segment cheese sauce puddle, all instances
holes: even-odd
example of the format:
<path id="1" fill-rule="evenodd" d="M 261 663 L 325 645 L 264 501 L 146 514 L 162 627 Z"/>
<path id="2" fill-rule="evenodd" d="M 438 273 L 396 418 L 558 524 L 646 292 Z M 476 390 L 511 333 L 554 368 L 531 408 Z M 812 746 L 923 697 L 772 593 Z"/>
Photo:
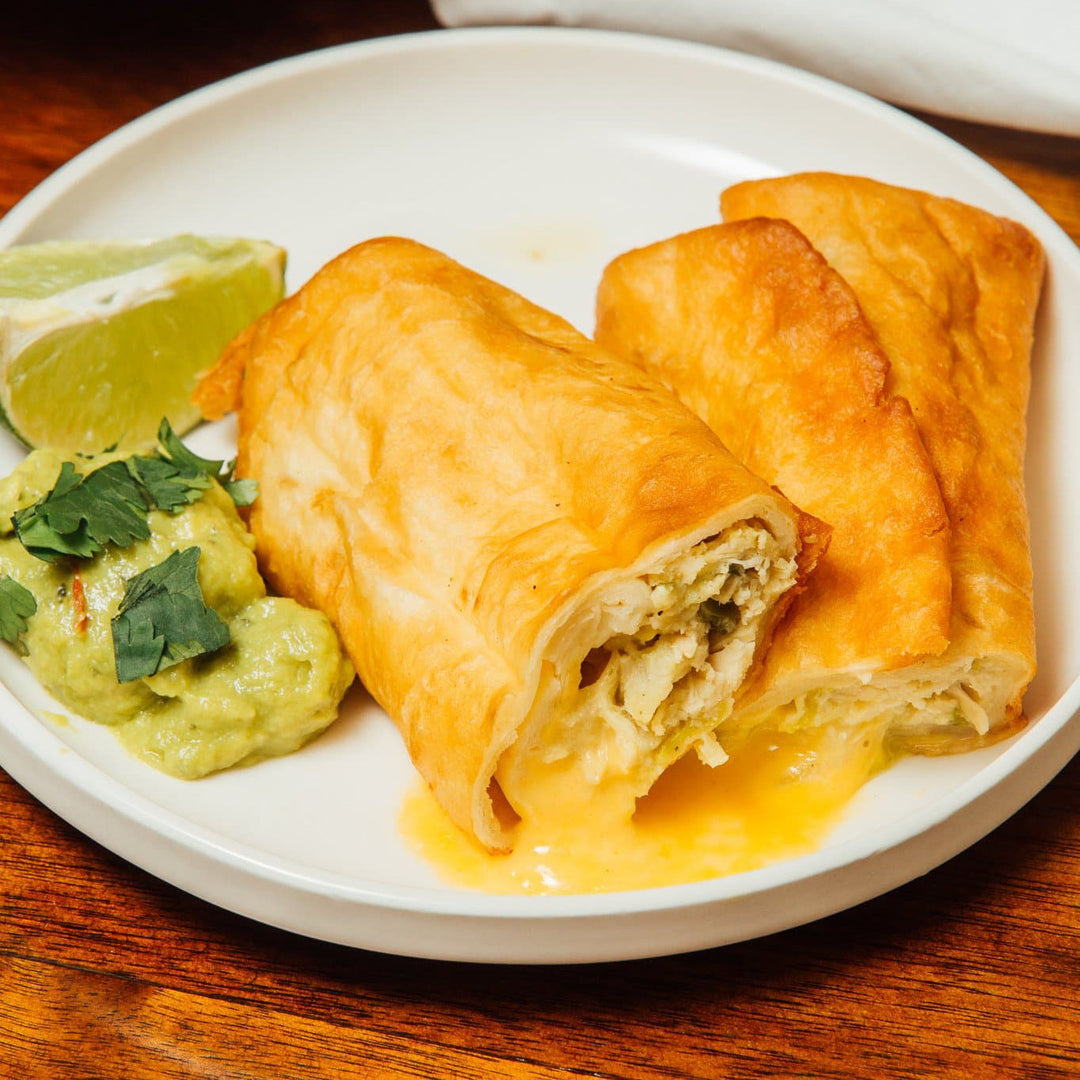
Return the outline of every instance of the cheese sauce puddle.
<path id="1" fill-rule="evenodd" d="M 858 789 L 886 764 L 880 733 L 861 731 L 839 735 L 828 731 L 796 734 L 758 733 L 723 765 L 710 769 L 689 753 L 663 775 L 628 817 L 626 792 L 613 783 L 586 790 L 571 767 L 549 767 L 532 779 L 529 793 L 531 804 L 547 808 L 544 816 L 520 821 L 512 853 L 491 856 L 452 824 L 422 782 L 407 796 L 399 821 L 406 840 L 449 883 L 486 892 L 504 894 L 567 894 L 605 892 L 679 884 L 740 872 L 815 850 L 842 815 L 843 809 Z"/>

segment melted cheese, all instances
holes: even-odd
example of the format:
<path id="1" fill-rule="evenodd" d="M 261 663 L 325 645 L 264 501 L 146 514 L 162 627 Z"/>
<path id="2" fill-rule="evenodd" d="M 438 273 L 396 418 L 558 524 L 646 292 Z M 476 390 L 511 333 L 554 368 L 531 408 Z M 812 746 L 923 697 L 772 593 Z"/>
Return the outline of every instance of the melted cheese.
<path id="1" fill-rule="evenodd" d="M 560 894 L 601 892 L 679 884 L 748 870 L 814 850 L 839 819 L 850 798 L 885 762 L 881 729 L 791 733 L 757 732 L 725 763 L 711 769 L 690 753 L 669 769 L 629 815 L 626 808 L 635 805 L 622 779 L 586 786 L 566 760 L 531 769 L 523 790 L 531 811 L 517 826 L 514 850 L 505 856 L 488 854 L 450 822 L 427 789 L 420 785 L 407 797 L 400 820 L 406 840 L 450 883 L 491 893 Z"/>

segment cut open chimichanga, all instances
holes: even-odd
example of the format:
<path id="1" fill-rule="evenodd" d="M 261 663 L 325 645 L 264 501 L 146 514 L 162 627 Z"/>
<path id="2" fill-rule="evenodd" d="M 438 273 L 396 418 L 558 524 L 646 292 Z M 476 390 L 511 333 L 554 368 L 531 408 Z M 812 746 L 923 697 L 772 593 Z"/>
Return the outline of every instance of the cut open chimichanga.
<path id="1" fill-rule="evenodd" d="M 326 265 L 307 285 L 239 337 L 196 392 L 206 416 L 239 409 L 239 473 L 261 484 L 250 518 L 263 571 L 278 590 L 330 614 L 366 687 L 399 725 L 415 764 L 455 823 L 493 851 L 512 846 L 512 815 L 498 813 L 504 799 L 517 814 L 543 813 L 544 771 L 566 772 L 584 790 L 615 784 L 632 805 L 665 767 L 692 747 L 715 758 L 710 732 L 731 713 L 734 696 L 786 604 L 827 543 L 827 527 L 800 512 L 735 460 L 710 430 L 653 377 L 602 351 L 567 323 L 433 250 L 407 240 L 388 238 L 360 244 Z"/>
<path id="2" fill-rule="evenodd" d="M 938 481 L 950 523 L 949 560 L 953 594 L 948 648 L 941 657 L 910 673 L 921 702 L 922 725 L 911 725 L 902 747 L 928 753 L 965 749 L 1010 733 L 1023 723 L 1022 696 L 1035 675 L 1035 632 L 1029 530 L 1024 489 L 1024 462 L 1032 345 L 1046 258 L 1038 241 L 1023 225 L 957 201 L 849 175 L 809 173 L 731 187 L 722 196 L 722 214 L 729 220 L 765 215 L 792 221 L 847 281 L 890 360 L 892 386 L 909 401 Z"/>
<path id="3" fill-rule="evenodd" d="M 871 729 L 897 751 L 948 752 L 970 748 L 1014 730 L 1021 718 L 1021 695 L 1034 674 L 1033 613 L 1022 469 L 1032 327 L 1042 273 L 1042 253 L 1026 229 L 961 204 L 850 177 L 807 177 L 747 183 L 724 195 L 724 217 L 753 219 L 697 231 L 619 257 L 605 272 L 598 301 L 598 341 L 658 375 L 704 418 L 743 461 L 834 529 L 830 551 L 778 630 L 770 654 L 726 727 L 731 734 L 770 722 L 784 731 L 831 724 L 860 734 Z"/>

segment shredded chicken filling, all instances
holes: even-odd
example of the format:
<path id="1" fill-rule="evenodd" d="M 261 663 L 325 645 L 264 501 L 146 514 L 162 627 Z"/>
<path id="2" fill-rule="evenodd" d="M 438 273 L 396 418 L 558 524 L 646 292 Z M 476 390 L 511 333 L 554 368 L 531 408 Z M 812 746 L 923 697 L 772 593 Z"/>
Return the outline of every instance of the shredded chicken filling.
<path id="1" fill-rule="evenodd" d="M 609 591 L 601 607 L 579 630 L 580 649 L 565 649 L 570 661 L 553 659 L 546 695 L 542 689 L 534 715 L 542 708 L 549 719 L 526 726 L 517 743 L 504 755 L 497 775 L 504 792 L 513 806 L 535 763 L 552 764 L 572 757 L 585 782 L 596 785 L 608 776 L 629 777 L 643 793 L 663 768 L 693 744 L 707 764 L 720 764 L 726 757 L 710 733 L 731 711 L 731 699 L 753 660 L 762 617 L 796 577 L 795 560 L 784 558 L 778 543 L 765 529 L 740 525 L 701 543 L 669 563 Z"/>
<path id="2" fill-rule="evenodd" d="M 973 745 L 993 733 L 994 719 L 1004 716 L 1010 682 L 1007 672 L 998 670 L 993 658 L 980 658 L 964 663 L 925 667 L 915 679 L 902 668 L 851 686 L 810 691 L 776 708 L 752 711 L 740 719 L 740 731 L 754 729 L 762 720 L 764 710 L 770 713 L 770 722 L 786 733 L 805 730 L 815 726 L 839 722 L 855 728 L 872 724 L 895 751 L 911 753 L 947 753 Z M 896 701 L 896 687 L 902 687 L 904 700 Z"/>

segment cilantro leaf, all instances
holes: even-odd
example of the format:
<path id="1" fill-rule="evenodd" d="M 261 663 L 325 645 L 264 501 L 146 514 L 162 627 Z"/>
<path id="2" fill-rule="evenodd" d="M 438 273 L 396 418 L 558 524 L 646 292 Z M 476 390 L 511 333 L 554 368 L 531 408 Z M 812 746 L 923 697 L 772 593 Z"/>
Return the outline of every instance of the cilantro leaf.
<path id="1" fill-rule="evenodd" d="M 227 481 L 223 485 L 224 489 L 230 496 L 237 507 L 243 507 L 250 506 L 258 496 L 258 481 L 248 478 Z"/>
<path id="2" fill-rule="evenodd" d="M 61 506 L 50 511 L 50 522 L 59 519 L 61 529 L 68 523 L 86 520 L 91 536 L 102 546 L 110 542 L 120 547 L 127 547 L 136 541 L 149 538 L 150 531 L 146 521 L 147 507 L 142 495 L 122 461 L 113 461 L 87 475 L 77 487 L 71 491 Z"/>
<path id="3" fill-rule="evenodd" d="M 33 593 L 9 576 L 4 575 L 0 577 L 0 637 L 12 645 L 23 656 L 26 652 L 26 647 L 20 636 L 27 630 L 29 617 L 37 612 L 37 603 Z"/>
<path id="4" fill-rule="evenodd" d="M 117 679 L 122 683 L 148 676 L 191 657 L 215 651 L 231 641 L 228 627 L 216 612 L 205 604 L 197 578 L 197 568 L 202 549 L 195 546 L 173 553 L 161 563 L 125 581 L 125 594 L 111 623 Z"/>
<path id="5" fill-rule="evenodd" d="M 167 418 L 163 418 L 158 431 L 158 439 L 163 449 L 163 457 L 178 467 L 190 469 L 194 474 L 203 474 L 217 479 L 228 478 L 234 466 L 234 461 L 216 460 L 202 458 L 189 449 L 174 432 Z"/>
<path id="6" fill-rule="evenodd" d="M 209 487 L 211 482 L 208 476 L 200 473 L 190 473 L 158 456 L 134 456 L 125 462 L 127 469 L 145 491 L 152 505 L 164 511 L 175 513 L 184 506 L 196 502 Z"/>
<path id="7" fill-rule="evenodd" d="M 162 418 L 157 437 L 162 448 L 161 458 L 176 468 L 183 477 L 203 476 L 215 479 L 221 484 L 237 506 L 248 506 L 257 498 L 258 492 L 257 482 L 251 479 L 233 480 L 236 459 L 220 460 L 202 458 L 189 449 L 174 432 L 167 418 Z"/>
<path id="8" fill-rule="evenodd" d="M 166 642 L 164 635 L 159 635 L 152 620 L 137 622 L 126 621 L 121 624 L 119 615 L 111 622 L 112 630 L 116 676 L 119 683 L 133 681 L 155 673 L 160 669 Z"/>
<path id="9" fill-rule="evenodd" d="M 16 534 L 31 555 L 48 562 L 54 562 L 65 556 L 89 558 L 101 551 L 107 542 L 123 547 L 149 537 L 150 531 L 146 520 L 147 506 L 139 486 L 122 461 L 114 461 L 84 476 L 77 473 L 72 462 L 63 462 L 58 479 L 52 490 L 32 505 L 16 512 L 12 519 Z"/>
<path id="10" fill-rule="evenodd" d="M 150 537 L 147 513 L 156 508 L 173 514 L 198 500 L 216 479 L 238 506 L 249 506 L 259 495 L 256 481 L 248 479 L 232 480 L 235 462 L 205 459 L 188 450 L 164 418 L 158 428 L 162 452 L 113 461 L 82 476 L 72 462 L 64 462 L 54 488 L 32 505 L 17 511 L 11 520 L 18 538 L 32 555 L 51 563 L 66 557 L 93 558 L 110 542 L 122 548 Z"/>

